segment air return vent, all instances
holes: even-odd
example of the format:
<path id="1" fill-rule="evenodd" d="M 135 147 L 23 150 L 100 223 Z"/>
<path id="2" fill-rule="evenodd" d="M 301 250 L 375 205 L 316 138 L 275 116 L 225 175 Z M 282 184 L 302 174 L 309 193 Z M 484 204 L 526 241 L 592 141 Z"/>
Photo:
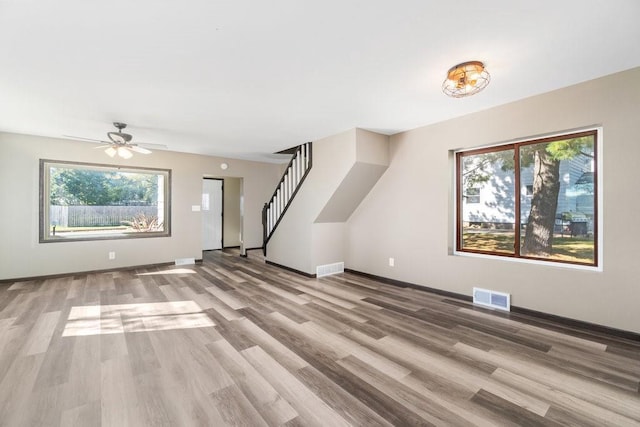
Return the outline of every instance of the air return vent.
<path id="1" fill-rule="evenodd" d="M 479 288 L 473 287 L 473 303 L 476 304 L 489 307 L 507 311 L 510 311 L 510 294 Z"/>
<path id="2" fill-rule="evenodd" d="M 320 277 L 330 275 L 342 273 L 344 272 L 344 262 L 322 265 L 316 267 L 316 277 Z"/>

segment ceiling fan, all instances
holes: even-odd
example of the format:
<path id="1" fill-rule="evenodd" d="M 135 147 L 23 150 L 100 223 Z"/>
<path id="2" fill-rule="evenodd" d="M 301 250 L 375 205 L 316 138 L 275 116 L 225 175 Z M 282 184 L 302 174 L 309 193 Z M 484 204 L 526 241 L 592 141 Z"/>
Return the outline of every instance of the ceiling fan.
<path id="1" fill-rule="evenodd" d="M 125 133 L 123 131 L 127 126 L 127 124 L 122 122 L 113 122 L 113 124 L 117 130 L 106 133 L 110 141 L 99 140 L 72 136 L 66 136 L 75 139 L 99 143 L 104 144 L 97 148 L 105 148 L 105 153 L 111 157 L 115 157 L 117 155 L 122 158 L 127 159 L 131 158 L 134 152 L 142 154 L 151 154 L 150 150 L 141 145 L 154 146 L 158 148 L 166 148 L 166 146 L 158 144 L 137 144 L 131 142 L 133 138 L 131 134 Z"/>

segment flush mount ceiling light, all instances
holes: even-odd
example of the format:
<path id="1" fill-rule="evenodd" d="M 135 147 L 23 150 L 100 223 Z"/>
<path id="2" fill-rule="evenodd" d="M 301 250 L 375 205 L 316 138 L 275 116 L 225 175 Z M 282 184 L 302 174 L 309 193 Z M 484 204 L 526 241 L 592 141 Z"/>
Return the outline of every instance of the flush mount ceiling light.
<path id="1" fill-rule="evenodd" d="M 490 76 L 482 62 L 478 61 L 469 61 L 457 65 L 448 70 L 447 77 L 443 83 L 442 88 L 443 92 L 449 96 L 456 98 L 460 98 L 470 96 L 479 92 L 489 84 L 490 80 Z"/>

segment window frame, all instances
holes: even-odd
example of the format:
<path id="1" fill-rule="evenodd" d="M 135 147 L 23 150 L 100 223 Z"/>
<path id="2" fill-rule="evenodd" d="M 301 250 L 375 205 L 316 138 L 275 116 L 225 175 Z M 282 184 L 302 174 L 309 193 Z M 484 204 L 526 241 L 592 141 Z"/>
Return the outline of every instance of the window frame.
<path id="1" fill-rule="evenodd" d="M 172 169 L 166 169 L 135 166 L 80 162 L 46 159 L 40 159 L 39 172 L 39 243 L 53 243 L 87 241 L 131 239 L 148 238 L 171 237 L 171 195 Z M 57 166 L 62 168 L 78 166 L 92 170 L 107 171 L 114 171 L 130 173 L 152 173 L 164 176 L 164 219 L 163 224 L 164 230 L 160 231 L 130 232 L 97 234 L 89 236 L 73 237 L 52 237 L 49 232 L 50 202 L 51 190 L 50 173 L 51 168 Z"/>
<path id="2" fill-rule="evenodd" d="M 453 255 L 469 256 L 520 262 L 599 271 L 603 271 L 602 236 L 603 212 L 602 205 L 602 151 L 603 131 L 602 127 L 593 127 L 556 133 L 544 136 L 509 141 L 476 148 L 452 150 L 453 156 L 454 185 L 453 198 Z M 519 153 L 520 147 L 524 146 L 592 135 L 594 139 L 593 168 L 594 180 L 593 247 L 593 263 L 587 263 L 540 257 L 521 255 L 522 224 L 521 215 L 522 193 L 520 172 L 514 174 L 514 201 L 515 205 L 514 214 L 514 253 L 509 253 L 463 248 L 463 200 L 465 196 L 461 176 L 461 160 L 464 155 L 473 155 L 510 150 Z M 514 159 L 514 171 L 520 171 L 519 156 Z M 524 198 L 532 198 L 524 194 Z"/>

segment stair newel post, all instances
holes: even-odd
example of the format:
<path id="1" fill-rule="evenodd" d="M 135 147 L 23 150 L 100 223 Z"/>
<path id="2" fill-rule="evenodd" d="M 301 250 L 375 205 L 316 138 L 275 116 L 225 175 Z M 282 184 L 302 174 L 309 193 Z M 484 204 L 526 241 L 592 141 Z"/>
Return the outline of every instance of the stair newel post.
<path id="1" fill-rule="evenodd" d="M 268 205 L 266 202 L 263 207 L 262 213 L 263 235 L 263 243 L 262 250 L 263 248 L 263 253 L 266 257 L 266 244 L 268 232 Z"/>

